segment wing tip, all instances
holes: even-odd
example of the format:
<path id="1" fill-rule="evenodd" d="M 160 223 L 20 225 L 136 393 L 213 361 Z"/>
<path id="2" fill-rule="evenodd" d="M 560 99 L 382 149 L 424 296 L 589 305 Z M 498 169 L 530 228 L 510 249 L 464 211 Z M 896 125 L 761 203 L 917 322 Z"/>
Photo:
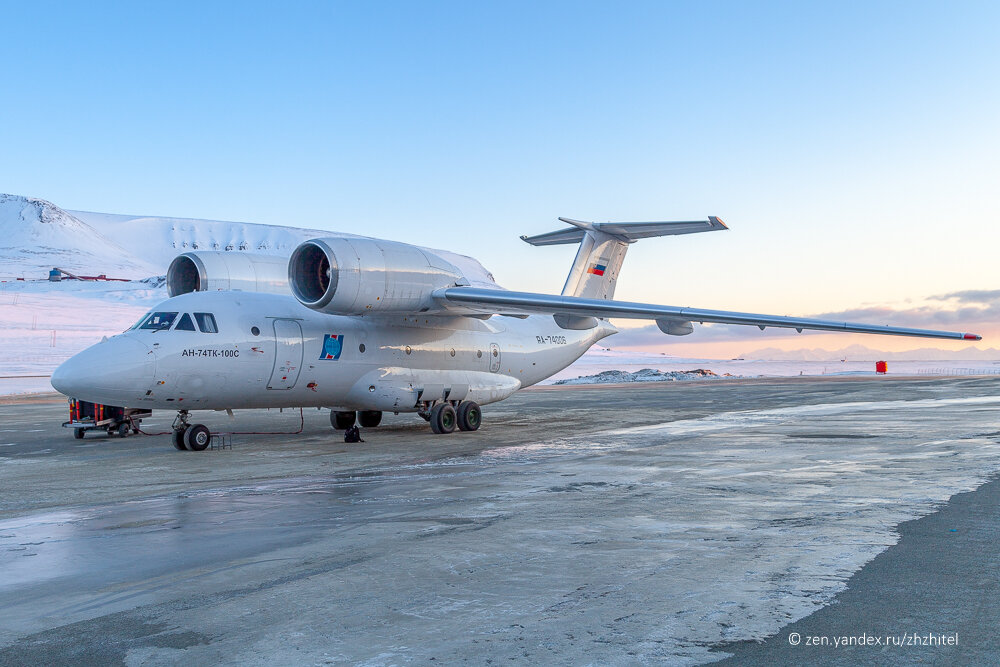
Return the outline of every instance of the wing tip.
<path id="1" fill-rule="evenodd" d="M 982 340 L 982 336 L 977 334 L 969 333 L 965 333 L 962 338 L 965 340 L 977 341 Z"/>

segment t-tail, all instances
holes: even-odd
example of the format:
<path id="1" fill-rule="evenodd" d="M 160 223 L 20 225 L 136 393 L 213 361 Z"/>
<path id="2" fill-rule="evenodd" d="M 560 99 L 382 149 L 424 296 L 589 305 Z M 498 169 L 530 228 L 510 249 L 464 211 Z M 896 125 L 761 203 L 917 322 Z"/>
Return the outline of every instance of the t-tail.
<path id="1" fill-rule="evenodd" d="M 617 279 L 629 245 L 639 239 L 729 229 L 718 217 L 709 216 L 707 220 L 658 222 L 610 222 L 600 223 L 586 222 L 564 218 L 558 218 L 573 227 L 533 236 L 521 236 L 522 240 L 536 246 L 579 243 L 579 249 L 561 294 L 567 296 L 609 300 L 613 299 Z"/>

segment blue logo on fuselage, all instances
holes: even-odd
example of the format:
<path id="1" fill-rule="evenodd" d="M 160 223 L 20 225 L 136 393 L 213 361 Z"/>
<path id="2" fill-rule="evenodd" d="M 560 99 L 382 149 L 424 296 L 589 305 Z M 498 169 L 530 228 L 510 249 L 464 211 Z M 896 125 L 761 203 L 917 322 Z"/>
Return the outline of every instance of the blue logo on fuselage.
<path id="1" fill-rule="evenodd" d="M 319 358 L 321 360 L 339 360 L 343 347 L 343 343 L 344 335 L 325 334 L 323 344 Z"/>

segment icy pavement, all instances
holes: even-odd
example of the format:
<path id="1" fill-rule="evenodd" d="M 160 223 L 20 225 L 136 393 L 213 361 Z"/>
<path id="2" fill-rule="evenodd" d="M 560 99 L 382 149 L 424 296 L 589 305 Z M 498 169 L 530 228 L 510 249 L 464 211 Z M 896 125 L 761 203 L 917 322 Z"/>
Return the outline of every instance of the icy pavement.
<path id="1" fill-rule="evenodd" d="M 594 428 L 609 416 L 591 408 L 564 437 L 547 437 L 562 410 L 590 396 L 626 398 L 614 389 L 548 390 L 528 397 L 544 407 L 532 420 L 520 419 L 524 404 L 492 415 L 495 433 L 435 440 L 413 430 L 373 431 L 364 450 L 312 458 L 309 477 L 291 476 L 121 503 L 64 509 L 0 521 L 0 608 L 0 645 L 12 645 L 1 657 L 53 658 L 62 642 L 119 642 L 127 662 L 175 660 L 248 664 L 331 660 L 367 664 L 510 661 L 580 664 L 694 664 L 723 657 L 708 650 L 721 642 L 766 637 L 830 601 L 853 572 L 897 540 L 895 525 L 928 512 L 957 492 L 973 489 L 1000 469 L 1000 395 L 978 395 L 992 386 L 983 381 L 915 384 L 924 399 L 881 401 L 910 385 L 872 382 L 790 383 L 776 395 L 787 407 L 759 399 L 765 389 L 751 385 L 629 388 L 630 409 L 649 411 L 683 394 L 693 404 L 742 405 L 692 418 L 652 420 L 632 428 Z M 161 481 L 176 478 L 175 461 L 218 478 L 231 463 L 257 453 L 235 452 L 149 455 Z M 801 404 L 812 387 L 867 399 Z M 19 458 L 5 463 L 8 476 L 22 474 L 38 459 Z M 341 473 L 315 474 L 331 461 Z M 123 474 L 105 457 L 110 475 Z M 272 458 L 289 455 L 272 447 Z"/>

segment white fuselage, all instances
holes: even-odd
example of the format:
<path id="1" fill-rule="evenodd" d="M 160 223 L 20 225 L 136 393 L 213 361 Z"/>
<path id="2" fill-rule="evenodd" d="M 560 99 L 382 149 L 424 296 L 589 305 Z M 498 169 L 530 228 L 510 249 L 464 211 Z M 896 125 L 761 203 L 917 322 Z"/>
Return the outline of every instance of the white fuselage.
<path id="1" fill-rule="evenodd" d="M 51 384 L 64 394 L 91 402 L 139 408 L 189 410 L 276 407 L 328 407 L 347 410 L 419 411 L 430 402 L 472 400 L 485 405 L 508 397 L 518 389 L 537 383 L 571 364 L 597 341 L 617 331 L 604 320 L 595 328 L 581 331 L 561 329 L 550 316 L 480 318 L 476 317 L 386 313 L 368 316 L 337 316 L 311 310 L 288 295 L 230 292 L 192 292 L 165 300 L 152 311 L 177 314 L 170 329 L 161 330 L 135 328 L 96 344 L 69 360 L 54 372 Z M 184 314 L 212 314 L 217 333 L 176 328 Z"/>

